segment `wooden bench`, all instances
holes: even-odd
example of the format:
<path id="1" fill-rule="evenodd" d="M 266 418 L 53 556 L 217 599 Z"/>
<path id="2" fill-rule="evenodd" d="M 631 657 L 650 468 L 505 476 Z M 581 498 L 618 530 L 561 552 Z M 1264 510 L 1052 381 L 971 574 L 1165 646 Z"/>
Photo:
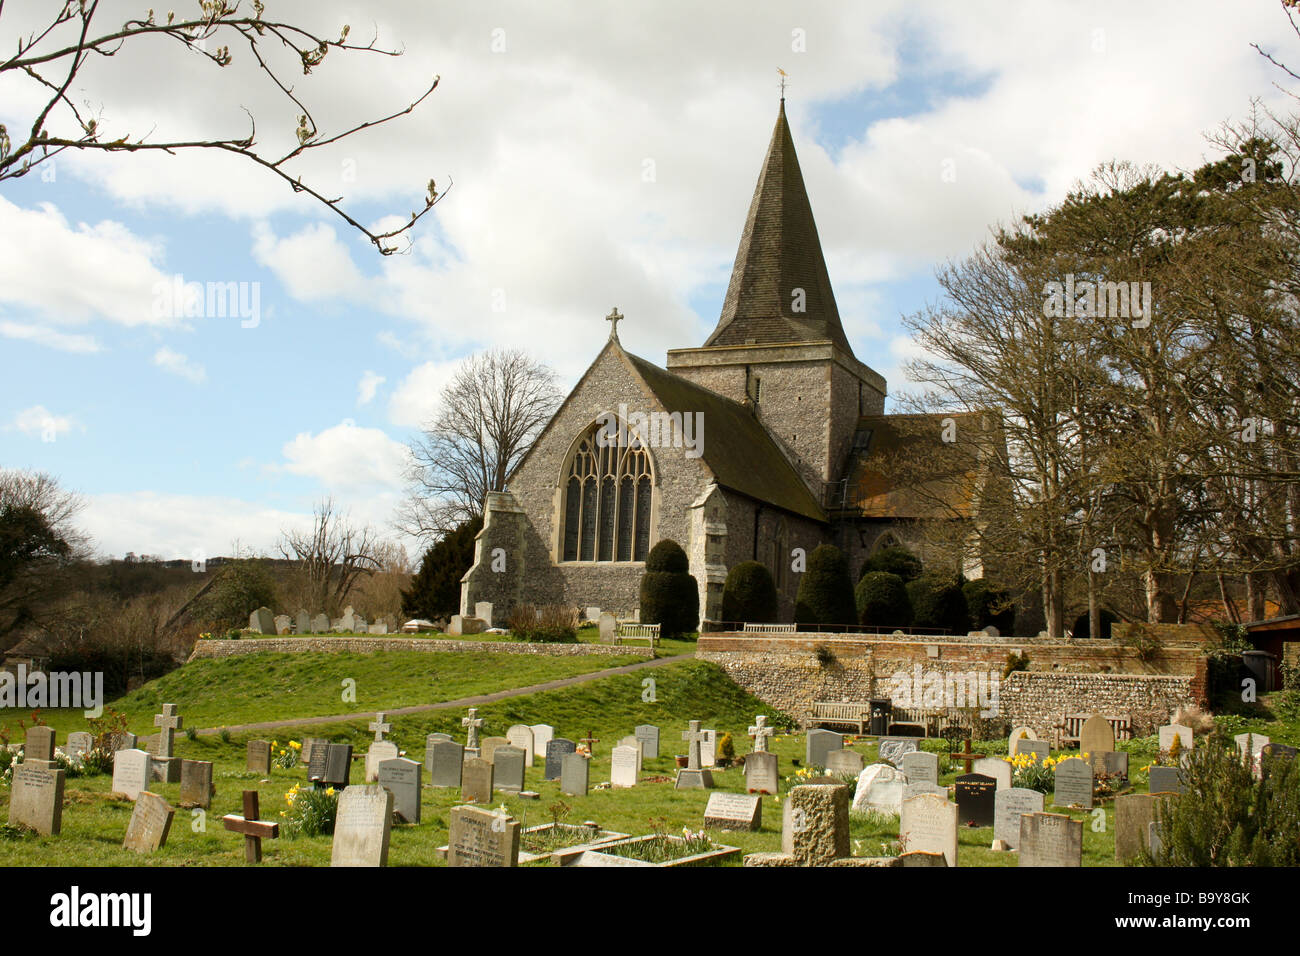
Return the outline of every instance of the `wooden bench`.
<path id="1" fill-rule="evenodd" d="M 613 639 L 613 644 L 621 644 L 626 640 L 647 640 L 652 650 L 655 646 L 656 641 L 660 636 L 661 624 L 643 624 L 632 622 L 618 622 Z"/>
<path id="2" fill-rule="evenodd" d="M 822 702 L 813 702 L 810 724 L 818 726 L 825 724 L 854 727 L 859 735 L 865 735 L 869 729 L 871 717 L 870 703 Z"/>
<path id="3" fill-rule="evenodd" d="M 745 623 L 743 626 L 743 633 L 770 634 L 791 634 L 796 632 L 796 624 L 755 624 Z"/>
<path id="4" fill-rule="evenodd" d="M 1089 714 L 1065 714 L 1058 730 L 1058 739 L 1056 749 L 1064 749 L 1071 746 L 1075 747 L 1079 746 L 1082 725 L 1093 715 Z M 1112 733 L 1116 741 L 1132 739 L 1131 719 L 1127 717 L 1104 715 L 1111 728 Z"/>

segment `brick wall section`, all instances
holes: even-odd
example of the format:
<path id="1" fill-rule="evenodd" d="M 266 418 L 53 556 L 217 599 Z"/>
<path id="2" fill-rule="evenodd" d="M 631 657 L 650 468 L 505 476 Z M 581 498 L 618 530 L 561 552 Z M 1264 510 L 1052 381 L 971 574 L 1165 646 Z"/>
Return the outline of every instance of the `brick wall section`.
<path id="1" fill-rule="evenodd" d="M 227 657 L 260 652 L 281 653 L 334 652 L 372 653 L 376 651 L 415 651 L 437 653 L 474 652 L 558 657 L 565 656 L 638 656 L 653 658 L 653 652 L 649 647 L 581 644 L 468 641 L 407 638 L 276 638 L 240 640 L 198 640 L 187 661 Z"/>

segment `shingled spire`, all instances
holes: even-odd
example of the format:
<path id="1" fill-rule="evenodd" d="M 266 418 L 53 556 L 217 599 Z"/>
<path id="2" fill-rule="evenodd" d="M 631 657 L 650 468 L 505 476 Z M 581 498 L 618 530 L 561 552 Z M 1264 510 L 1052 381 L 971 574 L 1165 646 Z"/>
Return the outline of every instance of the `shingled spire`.
<path id="1" fill-rule="evenodd" d="M 840 321 L 811 208 L 785 114 L 783 97 L 778 117 L 747 216 L 720 320 L 705 346 L 800 343 L 829 340 L 853 355 Z"/>

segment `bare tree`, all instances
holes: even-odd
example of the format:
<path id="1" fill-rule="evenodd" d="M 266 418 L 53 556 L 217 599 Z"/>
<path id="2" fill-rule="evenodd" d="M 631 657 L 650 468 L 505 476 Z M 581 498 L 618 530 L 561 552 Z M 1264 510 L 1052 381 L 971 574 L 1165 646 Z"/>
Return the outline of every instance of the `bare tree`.
<path id="1" fill-rule="evenodd" d="M 282 530 L 280 550 L 285 558 L 297 561 L 303 585 L 303 603 L 309 604 L 311 609 L 332 615 L 342 608 L 359 577 L 371 574 L 383 567 L 381 544 L 370 527 L 355 528 L 345 517 L 335 514 L 333 499 L 327 498 L 316 507 L 310 531 Z"/>
<path id="2" fill-rule="evenodd" d="M 444 536 L 464 521 L 482 514 L 488 492 L 504 490 L 511 476 L 555 412 L 561 400 L 552 370 L 520 350 L 491 350 L 468 358 L 461 364 L 443 398 L 439 414 L 412 443 L 408 494 L 394 521 L 403 532 L 423 538 Z"/>
<path id="3" fill-rule="evenodd" d="M 288 63 L 309 76 L 331 50 L 356 51 L 396 58 L 401 52 L 379 48 L 376 37 L 366 45 L 348 44 L 349 26 L 343 26 L 338 39 L 328 39 L 298 24 L 266 18 L 264 2 L 253 0 L 250 15 L 243 14 L 239 0 L 200 0 L 198 16 L 178 19 L 170 12 L 160 21 L 151 9 L 144 19 L 129 19 L 119 27 L 107 27 L 95 22 L 101 0 L 64 0 L 38 21 L 40 25 L 17 36 L 15 53 L 0 61 L 0 76 L 24 77 L 40 89 L 44 100 L 25 134 L 12 135 L 0 124 L 0 181 L 21 177 L 66 149 L 111 152 L 219 150 L 241 156 L 280 177 L 294 192 L 304 192 L 331 209 L 387 256 L 400 248 L 387 241 L 405 233 L 441 198 L 431 178 L 422 210 L 413 211 L 402 227 L 376 234 L 341 209 L 342 196 L 331 198 L 302 181 L 289 164 L 310 151 L 336 143 L 353 134 L 412 112 L 439 85 L 437 76 L 422 94 L 397 111 L 336 132 L 324 133 L 294 85 L 284 77 Z M 129 49 L 129 56 L 146 56 L 141 40 L 155 36 L 174 41 L 224 70 L 236 60 L 225 40 L 247 50 L 250 64 L 288 101 L 298 119 L 292 147 L 278 155 L 258 151 L 256 121 L 249 112 L 250 130 L 246 136 L 205 139 L 157 140 L 120 130 L 107 131 L 101 115 L 93 115 L 84 93 L 79 106 L 70 93 L 91 56 L 112 58 Z M 5 3 L 0 0 L 0 19 L 5 15 Z"/>

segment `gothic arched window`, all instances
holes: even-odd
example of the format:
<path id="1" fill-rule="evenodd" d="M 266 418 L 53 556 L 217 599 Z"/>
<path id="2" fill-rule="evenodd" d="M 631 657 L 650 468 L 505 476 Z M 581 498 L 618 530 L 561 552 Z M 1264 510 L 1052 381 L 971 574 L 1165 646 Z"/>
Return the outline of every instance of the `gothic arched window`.
<path id="1" fill-rule="evenodd" d="M 621 428 L 617 435 L 609 436 L 603 425 L 598 424 L 583 437 L 575 451 L 562 478 L 563 498 L 562 561 L 628 562 L 645 560 L 649 547 L 653 475 L 648 451 L 635 435 Z"/>

